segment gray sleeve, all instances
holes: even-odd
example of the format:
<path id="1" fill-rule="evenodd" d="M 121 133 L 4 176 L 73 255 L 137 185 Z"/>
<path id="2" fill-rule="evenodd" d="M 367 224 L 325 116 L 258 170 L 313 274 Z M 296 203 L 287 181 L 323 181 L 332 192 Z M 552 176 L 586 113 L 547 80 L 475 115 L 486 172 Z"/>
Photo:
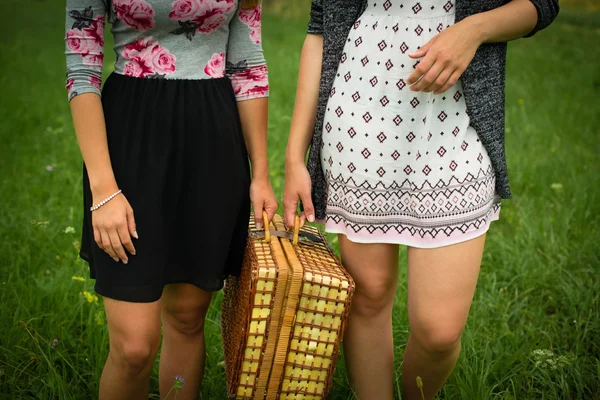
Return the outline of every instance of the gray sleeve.
<path id="1" fill-rule="evenodd" d="M 102 0 L 66 0 L 66 32 L 65 36 L 67 76 L 66 87 L 68 91 L 69 100 L 80 94 L 87 93 L 101 93 L 100 89 L 102 81 L 102 67 L 104 51 L 104 37 L 105 15 L 107 11 L 106 3 Z"/>
<path id="2" fill-rule="evenodd" d="M 313 0 L 311 6 L 310 18 L 307 33 L 310 34 L 323 34 L 323 6 L 322 4 L 323 0 Z"/>
<path id="3" fill-rule="evenodd" d="M 229 37 L 226 58 L 226 73 L 231 81 L 237 101 L 266 97 L 269 95 L 268 75 L 266 63 L 263 52 L 261 36 L 261 5 L 253 8 L 238 8 L 229 25 Z"/>
<path id="4" fill-rule="evenodd" d="M 549 26 L 554 20 L 558 14 L 559 10 L 559 5 L 558 0 L 530 0 L 537 10 L 538 20 L 534 29 L 527 35 L 524 37 L 530 37 L 534 35 L 539 31 Z"/>

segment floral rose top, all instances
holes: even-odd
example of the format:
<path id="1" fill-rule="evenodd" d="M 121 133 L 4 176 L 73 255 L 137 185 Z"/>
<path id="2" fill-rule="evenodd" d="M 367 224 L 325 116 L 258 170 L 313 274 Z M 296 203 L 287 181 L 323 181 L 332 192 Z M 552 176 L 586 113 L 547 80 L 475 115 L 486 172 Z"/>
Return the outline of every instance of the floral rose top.
<path id="1" fill-rule="evenodd" d="M 237 0 L 67 0 L 66 52 L 67 62 L 67 88 L 70 100 L 79 94 L 92 92 L 100 95 L 101 78 L 104 49 L 104 33 L 105 21 L 112 23 L 111 31 L 114 37 L 114 50 L 116 54 L 115 72 L 123 75 L 141 78 L 176 79 L 204 79 L 229 77 L 238 101 L 268 96 L 268 76 L 261 43 L 261 8 L 241 9 Z"/>

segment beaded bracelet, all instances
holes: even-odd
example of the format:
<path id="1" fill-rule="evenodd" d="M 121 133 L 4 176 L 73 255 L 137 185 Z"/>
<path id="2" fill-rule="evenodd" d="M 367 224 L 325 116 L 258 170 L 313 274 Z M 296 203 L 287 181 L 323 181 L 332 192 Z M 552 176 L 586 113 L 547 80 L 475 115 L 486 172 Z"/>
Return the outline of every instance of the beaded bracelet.
<path id="1" fill-rule="evenodd" d="M 95 211 L 107 203 L 122 192 L 122 190 L 119 190 L 113 194 L 94 206 L 90 207 L 90 211 Z"/>

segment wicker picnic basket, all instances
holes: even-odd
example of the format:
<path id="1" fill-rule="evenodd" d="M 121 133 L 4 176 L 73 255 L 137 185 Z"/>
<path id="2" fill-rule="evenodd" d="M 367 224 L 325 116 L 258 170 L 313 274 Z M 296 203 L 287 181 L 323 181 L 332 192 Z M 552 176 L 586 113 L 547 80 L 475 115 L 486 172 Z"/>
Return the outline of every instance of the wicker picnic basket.
<path id="1" fill-rule="evenodd" d="M 277 214 L 269 230 L 257 230 L 252 215 L 249 226 L 249 237 L 241 274 L 226 281 L 221 319 L 224 346 L 228 393 L 231 398 L 260 400 L 290 399 L 317 400 L 326 398 L 330 388 L 354 289 L 354 283 L 328 244 L 325 237 L 318 229 L 310 227 L 299 228 L 298 218 L 293 233 L 287 233 L 282 220 Z"/>

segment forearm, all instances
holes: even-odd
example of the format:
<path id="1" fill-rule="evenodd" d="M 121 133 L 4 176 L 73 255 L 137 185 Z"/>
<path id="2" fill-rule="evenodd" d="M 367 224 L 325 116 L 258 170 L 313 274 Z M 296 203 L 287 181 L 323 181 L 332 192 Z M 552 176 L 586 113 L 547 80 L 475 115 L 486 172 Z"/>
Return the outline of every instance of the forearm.
<path id="1" fill-rule="evenodd" d="M 530 0 L 514 0 L 503 6 L 490 11 L 473 15 L 465 19 L 460 23 L 471 24 L 474 33 L 475 31 L 478 35 L 480 43 L 491 43 L 508 41 L 526 36 L 535 28 L 538 18 L 537 10 Z"/>
<path id="2" fill-rule="evenodd" d="M 112 168 L 108 148 L 106 130 L 102 105 L 100 98 L 97 94 L 91 93 L 86 93 L 75 97 L 71 100 L 70 104 L 74 126 L 83 158 L 86 166 L 90 182 L 91 189 L 95 197 L 105 197 L 115 192 L 118 188 Z"/>
<path id="3" fill-rule="evenodd" d="M 302 49 L 295 103 L 285 159 L 289 162 L 304 162 L 312 137 L 317 113 L 323 48 L 323 35 L 308 34 L 306 38 Z"/>
<path id="4" fill-rule="evenodd" d="M 245 144 L 248 151 L 252 169 L 252 175 L 253 179 L 259 178 L 268 178 L 268 160 L 267 137 L 268 105 L 268 97 L 241 101 L 237 103 L 240 116 Z"/>

